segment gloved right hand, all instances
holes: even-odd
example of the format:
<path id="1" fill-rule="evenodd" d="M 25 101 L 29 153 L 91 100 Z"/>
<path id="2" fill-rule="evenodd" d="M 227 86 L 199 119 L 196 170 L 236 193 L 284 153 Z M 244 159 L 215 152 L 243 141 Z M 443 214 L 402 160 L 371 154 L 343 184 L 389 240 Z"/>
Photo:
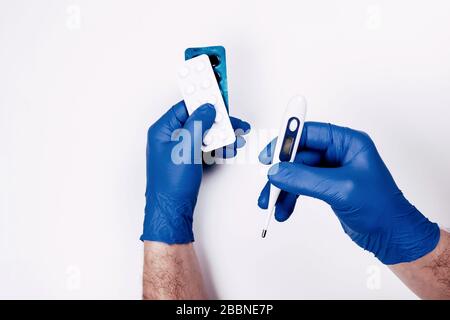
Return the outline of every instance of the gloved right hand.
<path id="1" fill-rule="evenodd" d="M 368 135 L 359 131 L 324 123 L 307 122 L 304 127 L 302 137 L 294 163 L 282 162 L 271 167 L 268 176 L 269 181 L 261 193 L 257 204 L 262 208 L 267 208 L 270 183 L 283 190 L 278 199 L 275 216 L 278 221 L 284 221 L 290 216 L 294 208 L 298 195 L 305 195 L 323 200 L 331 206 L 347 235 L 361 247 L 373 253 L 382 263 L 391 264 L 413 261 L 432 251 L 439 241 L 440 232 L 437 224 L 431 222 L 408 201 L 398 187 L 376 149 L 375 145 Z M 266 164 L 270 164 L 274 147 L 273 141 L 260 153 L 260 161 Z"/>

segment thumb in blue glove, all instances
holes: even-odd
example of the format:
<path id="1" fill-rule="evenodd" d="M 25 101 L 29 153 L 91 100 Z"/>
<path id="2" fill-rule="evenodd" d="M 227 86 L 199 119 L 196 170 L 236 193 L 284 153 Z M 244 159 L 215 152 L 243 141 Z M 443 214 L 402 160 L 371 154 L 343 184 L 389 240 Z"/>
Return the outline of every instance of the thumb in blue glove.
<path id="1" fill-rule="evenodd" d="M 263 208 L 267 207 L 270 183 L 283 190 L 276 205 L 276 220 L 285 221 L 293 211 L 298 195 L 310 196 L 327 202 L 332 208 L 339 220 L 346 234 L 361 247 L 373 253 L 382 263 L 391 264 L 413 261 L 432 251 L 438 243 L 440 234 L 439 227 L 424 216 L 406 199 L 396 184 L 376 149 L 375 145 L 368 135 L 362 132 L 329 124 L 306 122 L 299 148 L 294 163 L 280 163 L 271 167 L 268 174 L 269 182 L 262 191 L 257 204 Z M 274 144 L 270 143 L 260 155 L 260 161 L 266 164 L 270 162 Z"/>

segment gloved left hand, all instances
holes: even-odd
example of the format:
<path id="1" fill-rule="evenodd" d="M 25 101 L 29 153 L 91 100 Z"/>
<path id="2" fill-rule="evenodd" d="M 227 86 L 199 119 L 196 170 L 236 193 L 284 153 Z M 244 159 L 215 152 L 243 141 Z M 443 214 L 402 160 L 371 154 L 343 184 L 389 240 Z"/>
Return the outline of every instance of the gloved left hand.
<path id="1" fill-rule="evenodd" d="M 206 104 L 200 107 L 189 116 L 185 105 L 182 100 L 170 109 L 149 128 L 147 140 L 147 179 L 145 215 L 143 233 L 140 240 L 157 241 L 172 244 L 188 243 L 194 241 L 192 227 L 194 206 L 195 208 L 203 171 L 201 147 L 204 133 L 212 126 L 215 118 L 215 110 L 212 105 Z M 250 125 L 246 122 L 236 118 L 230 117 L 234 129 L 238 136 L 235 144 L 223 148 L 227 152 L 217 152 L 217 156 L 227 157 L 236 155 L 236 148 L 244 146 L 245 140 L 239 135 L 247 133 L 250 129 Z"/>

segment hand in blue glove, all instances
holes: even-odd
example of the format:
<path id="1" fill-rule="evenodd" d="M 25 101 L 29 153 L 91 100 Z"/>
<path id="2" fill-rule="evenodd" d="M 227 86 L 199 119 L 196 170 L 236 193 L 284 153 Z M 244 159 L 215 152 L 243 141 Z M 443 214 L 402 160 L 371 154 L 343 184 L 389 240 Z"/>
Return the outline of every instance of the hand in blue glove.
<path id="1" fill-rule="evenodd" d="M 147 182 L 145 215 L 143 233 L 140 239 L 144 240 L 164 242 L 169 244 L 182 243 L 188 243 L 194 241 L 192 228 L 193 214 L 202 177 L 202 156 L 201 149 L 203 135 L 212 125 L 216 115 L 214 107 L 210 103 L 200 107 L 189 116 L 183 100 L 170 109 L 149 128 L 147 140 Z M 230 117 L 234 129 L 237 134 L 247 133 L 250 129 L 250 125 L 246 122 L 236 118 Z M 245 141 L 240 135 L 237 142 L 233 145 L 225 147 L 228 152 L 216 152 L 224 156 L 235 156 L 237 147 L 242 147 Z M 188 146 L 179 150 L 177 146 Z"/>
<path id="2" fill-rule="evenodd" d="M 390 264 L 413 261 L 432 251 L 438 243 L 440 235 L 439 227 L 424 216 L 407 200 L 397 186 L 377 151 L 374 143 L 366 133 L 329 124 L 309 122 L 305 124 L 299 148 L 294 163 L 283 162 L 270 168 L 268 176 L 270 183 L 283 190 L 278 199 L 275 216 L 278 221 L 285 221 L 293 211 L 298 195 L 303 195 L 321 199 L 330 205 L 338 218 L 346 234 L 362 248 L 371 252 L 383 263 Z M 260 155 L 260 162 L 267 164 L 271 162 L 274 143 L 270 143 Z M 268 183 L 261 193 L 257 204 L 263 209 L 267 208 L 270 184 Z"/>

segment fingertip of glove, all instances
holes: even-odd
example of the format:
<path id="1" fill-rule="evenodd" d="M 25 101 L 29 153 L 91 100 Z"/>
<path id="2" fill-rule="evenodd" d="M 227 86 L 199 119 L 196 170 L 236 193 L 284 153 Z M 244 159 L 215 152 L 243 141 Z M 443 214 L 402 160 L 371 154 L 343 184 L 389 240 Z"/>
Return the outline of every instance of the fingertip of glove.
<path id="1" fill-rule="evenodd" d="M 211 104 L 207 103 L 202 105 L 194 111 L 193 115 L 192 113 L 194 119 L 203 121 L 207 128 L 208 128 L 212 125 L 214 121 L 216 116 L 216 112 L 215 107 Z"/>
<path id="2" fill-rule="evenodd" d="M 265 195 L 261 194 L 260 195 L 258 199 L 258 207 L 262 209 L 266 209 L 268 208 L 268 204 L 267 197 Z"/>
<path id="3" fill-rule="evenodd" d="M 275 211 L 275 220 L 279 222 L 283 222 L 287 220 L 288 219 L 290 215 L 285 212 L 281 209 L 280 210 L 278 206 Z"/>
<path id="4" fill-rule="evenodd" d="M 241 129 L 245 132 L 242 134 L 246 134 L 250 132 L 251 128 L 251 127 L 250 123 L 247 122 L 243 120 L 241 120 Z"/>
<path id="5" fill-rule="evenodd" d="M 281 163 L 277 163 L 270 167 L 270 169 L 268 171 L 268 178 L 271 179 L 275 177 L 280 171 L 282 168 Z"/>
<path id="6" fill-rule="evenodd" d="M 236 139 L 236 148 L 241 148 L 246 144 L 246 140 L 242 137 L 241 136 L 237 136 Z"/>
<path id="7" fill-rule="evenodd" d="M 234 130 L 235 130 L 235 133 L 240 135 L 244 135 L 249 133 L 251 129 L 251 125 L 247 122 L 236 117 L 230 116 L 230 120 Z"/>
<path id="8" fill-rule="evenodd" d="M 213 105 L 209 103 L 206 103 L 202 105 L 197 109 L 197 111 L 201 112 L 210 113 L 214 113 L 214 115 L 216 111 L 214 105 Z"/>
<path id="9" fill-rule="evenodd" d="M 282 162 L 272 165 L 268 172 L 268 177 L 274 177 L 281 174 L 285 173 L 287 169 L 291 168 L 294 164 L 289 162 Z"/>
<path id="10" fill-rule="evenodd" d="M 206 103 L 202 104 L 199 108 L 200 109 L 214 108 L 214 105 L 210 103 Z"/>
<path id="11" fill-rule="evenodd" d="M 258 156 L 258 158 L 259 162 L 265 165 L 266 165 L 270 164 L 272 159 L 271 154 L 269 154 L 269 150 L 266 148 L 264 148 L 260 153 Z"/>
<path id="12" fill-rule="evenodd" d="M 278 187 L 279 188 L 286 183 L 287 175 L 288 175 L 290 171 L 289 167 L 292 166 L 292 163 L 285 162 L 282 162 L 275 164 L 269 169 L 268 174 L 267 176 L 270 183 Z"/>
<path id="13" fill-rule="evenodd" d="M 258 203 L 258 207 L 261 209 L 267 209 L 267 204 L 265 207 L 264 202 L 265 201 L 261 200 L 261 196 L 260 198 L 259 196 Z"/>

